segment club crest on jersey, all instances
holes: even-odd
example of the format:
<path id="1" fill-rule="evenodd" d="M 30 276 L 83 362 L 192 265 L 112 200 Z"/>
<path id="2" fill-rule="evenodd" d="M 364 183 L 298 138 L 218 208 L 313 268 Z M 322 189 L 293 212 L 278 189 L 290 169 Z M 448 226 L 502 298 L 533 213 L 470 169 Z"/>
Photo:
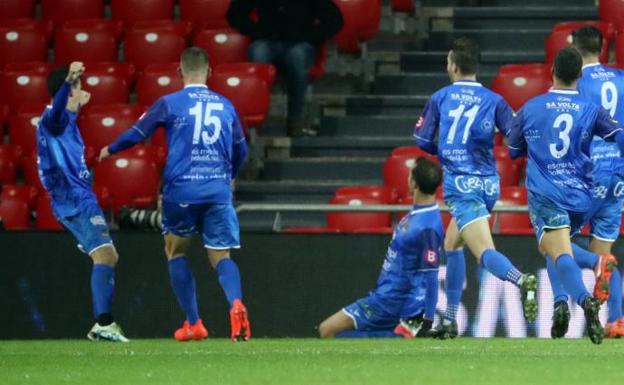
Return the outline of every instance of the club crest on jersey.
<path id="1" fill-rule="evenodd" d="M 438 263 L 438 258 L 439 260 L 438 253 L 434 250 L 430 249 L 426 249 L 424 253 L 424 257 L 425 261 L 428 265 L 436 266 Z"/>

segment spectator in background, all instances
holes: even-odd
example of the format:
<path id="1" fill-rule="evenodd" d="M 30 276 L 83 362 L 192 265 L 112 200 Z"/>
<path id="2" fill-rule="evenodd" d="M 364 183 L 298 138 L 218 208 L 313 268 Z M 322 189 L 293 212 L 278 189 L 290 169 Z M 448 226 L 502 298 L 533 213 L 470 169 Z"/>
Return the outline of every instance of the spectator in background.
<path id="1" fill-rule="evenodd" d="M 248 53 L 252 62 L 273 64 L 285 72 L 287 81 L 288 101 L 287 132 L 290 137 L 302 136 L 304 132 L 304 110 L 305 94 L 308 83 L 308 71 L 315 61 L 317 48 L 338 33 L 342 27 L 343 21 L 339 8 L 330 0 L 232 0 L 227 16 L 230 25 L 243 34 L 249 36 L 252 40 Z"/>

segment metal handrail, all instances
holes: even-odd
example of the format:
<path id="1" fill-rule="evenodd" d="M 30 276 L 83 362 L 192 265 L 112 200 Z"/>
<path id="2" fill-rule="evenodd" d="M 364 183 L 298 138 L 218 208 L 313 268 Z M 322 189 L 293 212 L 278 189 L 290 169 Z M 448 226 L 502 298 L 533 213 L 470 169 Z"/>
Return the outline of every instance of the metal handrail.
<path id="1" fill-rule="evenodd" d="M 273 212 L 290 211 L 313 212 L 402 212 L 409 211 L 414 207 L 411 205 L 369 205 L 365 204 L 361 205 L 335 204 L 311 204 L 299 203 L 285 204 L 263 203 L 245 203 L 236 207 L 236 213 L 249 212 Z M 497 203 L 492 210 L 493 212 L 512 213 L 523 213 L 528 212 L 528 206 L 524 205 L 507 205 Z M 447 206 L 443 205 L 439 207 L 441 211 L 449 211 Z"/>

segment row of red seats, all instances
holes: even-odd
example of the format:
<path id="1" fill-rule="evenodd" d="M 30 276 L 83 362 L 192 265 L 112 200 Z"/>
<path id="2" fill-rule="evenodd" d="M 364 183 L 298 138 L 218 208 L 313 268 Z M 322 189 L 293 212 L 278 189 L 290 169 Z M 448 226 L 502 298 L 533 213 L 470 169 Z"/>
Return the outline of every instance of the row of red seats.
<path id="1" fill-rule="evenodd" d="M 587 22 L 568 22 L 556 24 L 546 40 L 545 47 L 546 63 L 511 64 L 502 66 L 499 70 L 492 84 L 492 89 L 503 96 L 514 110 L 519 110 L 526 101 L 548 90 L 552 84 L 551 68 L 554 57 L 559 50 L 570 45 L 571 41 L 571 34 L 574 30 L 586 25 L 591 25 L 599 29 L 603 34 L 604 38 L 601 56 L 601 62 L 608 63 L 609 55 L 609 48 L 614 39 L 616 43 L 616 55 L 618 66 L 624 67 L 624 30 L 616 34 L 613 24 L 602 21 L 589 21 Z"/>
<path id="2" fill-rule="evenodd" d="M 243 121 L 247 126 L 254 127 L 262 123 L 269 112 L 271 87 L 275 79 L 275 69 L 272 65 L 249 63 L 220 64 L 213 71 L 207 85 L 213 90 L 229 98 L 236 107 Z M 48 103 L 50 99 L 47 89 L 46 79 L 51 67 L 45 63 L 14 63 L 5 66 L 5 71 L 0 74 L 0 103 L 9 106 L 4 109 L 4 119 L 20 113 L 19 107 L 23 105 L 42 104 Z M 135 71 L 131 66 L 119 63 L 100 63 L 88 66 L 83 78 L 83 88 L 92 94 L 90 105 L 118 103 L 128 103 L 130 88 Z M 177 91 L 183 87 L 178 71 L 179 63 L 150 64 L 138 78 L 136 88 L 139 105 L 149 106 L 162 95 Z M 4 121 L 0 112 L 0 129 Z"/>
<path id="3" fill-rule="evenodd" d="M 110 0 L 112 19 L 130 23 L 147 20 L 154 20 L 173 19 L 175 0 Z M 59 24 L 68 20 L 102 18 L 104 14 L 104 0 L 40 0 L 43 20 L 50 20 Z M 179 0 L 181 20 L 192 22 L 200 27 L 222 28 L 228 26 L 225 16 L 231 0 Z M 0 0 L 0 18 L 5 20 L 35 17 L 36 0 Z"/>
<path id="4" fill-rule="evenodd" d="M 381 16 L 381 0 L 335 0 L 343 15 L 344 25 L 336 39 L 338 49 L 352 53 L 360 53 L 359 44 L 370 39 L 379 31 Z M 111 0 L 111 11 L 113 20 L 131 24 L 143 21 L 166 20 L 173 20 L 175 0 Z M 229 27 L 225 16 L 230 4 L 230 0 L 180 0 L 180 15 L 182 20 L 193 24 L 196 30 L 207 28 L 216 29 Z M 70 20 L 99 19 L 104 16 L 104 0 L 42 0 L 42 9 L 43 19 L 51 21 L 59 25 Z M 35 0 L 0 0 L 0 19 L 11 20 L 26 18 L 33 19 L 35 10 Z"/>

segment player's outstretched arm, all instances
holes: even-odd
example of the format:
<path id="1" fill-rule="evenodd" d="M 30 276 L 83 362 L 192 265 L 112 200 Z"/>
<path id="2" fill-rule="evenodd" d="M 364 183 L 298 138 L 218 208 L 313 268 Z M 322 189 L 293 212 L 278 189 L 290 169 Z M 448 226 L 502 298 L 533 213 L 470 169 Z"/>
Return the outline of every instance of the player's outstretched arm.
<path id="1" fill-rule="evenodd" d="M 131 128 L 122 134 L 112 143 L 101 150 L 98 159 L 100 162 L 111 155 L 129 148 L 149 138 L 159 126 L 166 126 L 169 114 L 168 105 L 164 99 L 160 98 Z"/>
<path id="2" fill-rule="evenodd" d="M 85 69 L 85 68 L 82 62 L 71 62 L 68 74 L 63 84 L 57 92 L 54 97 L 51 112 L 47 115 L 45 125 L 53 135 L 61 135 L 67 125 L 67 119 L 66 110 L 73 83 L 81 76 Z"/>
<path id="3" fill-rule="evenodd" d="M 520 110 L 514 117 L 511 123 L 511 127 L 509 131 L 508 140 L 508 146 L 510 155 L 512 159 L 516 159 L 527 154 L 527 144 L 523 134 L 524 124 L 523 110 Z"/>

